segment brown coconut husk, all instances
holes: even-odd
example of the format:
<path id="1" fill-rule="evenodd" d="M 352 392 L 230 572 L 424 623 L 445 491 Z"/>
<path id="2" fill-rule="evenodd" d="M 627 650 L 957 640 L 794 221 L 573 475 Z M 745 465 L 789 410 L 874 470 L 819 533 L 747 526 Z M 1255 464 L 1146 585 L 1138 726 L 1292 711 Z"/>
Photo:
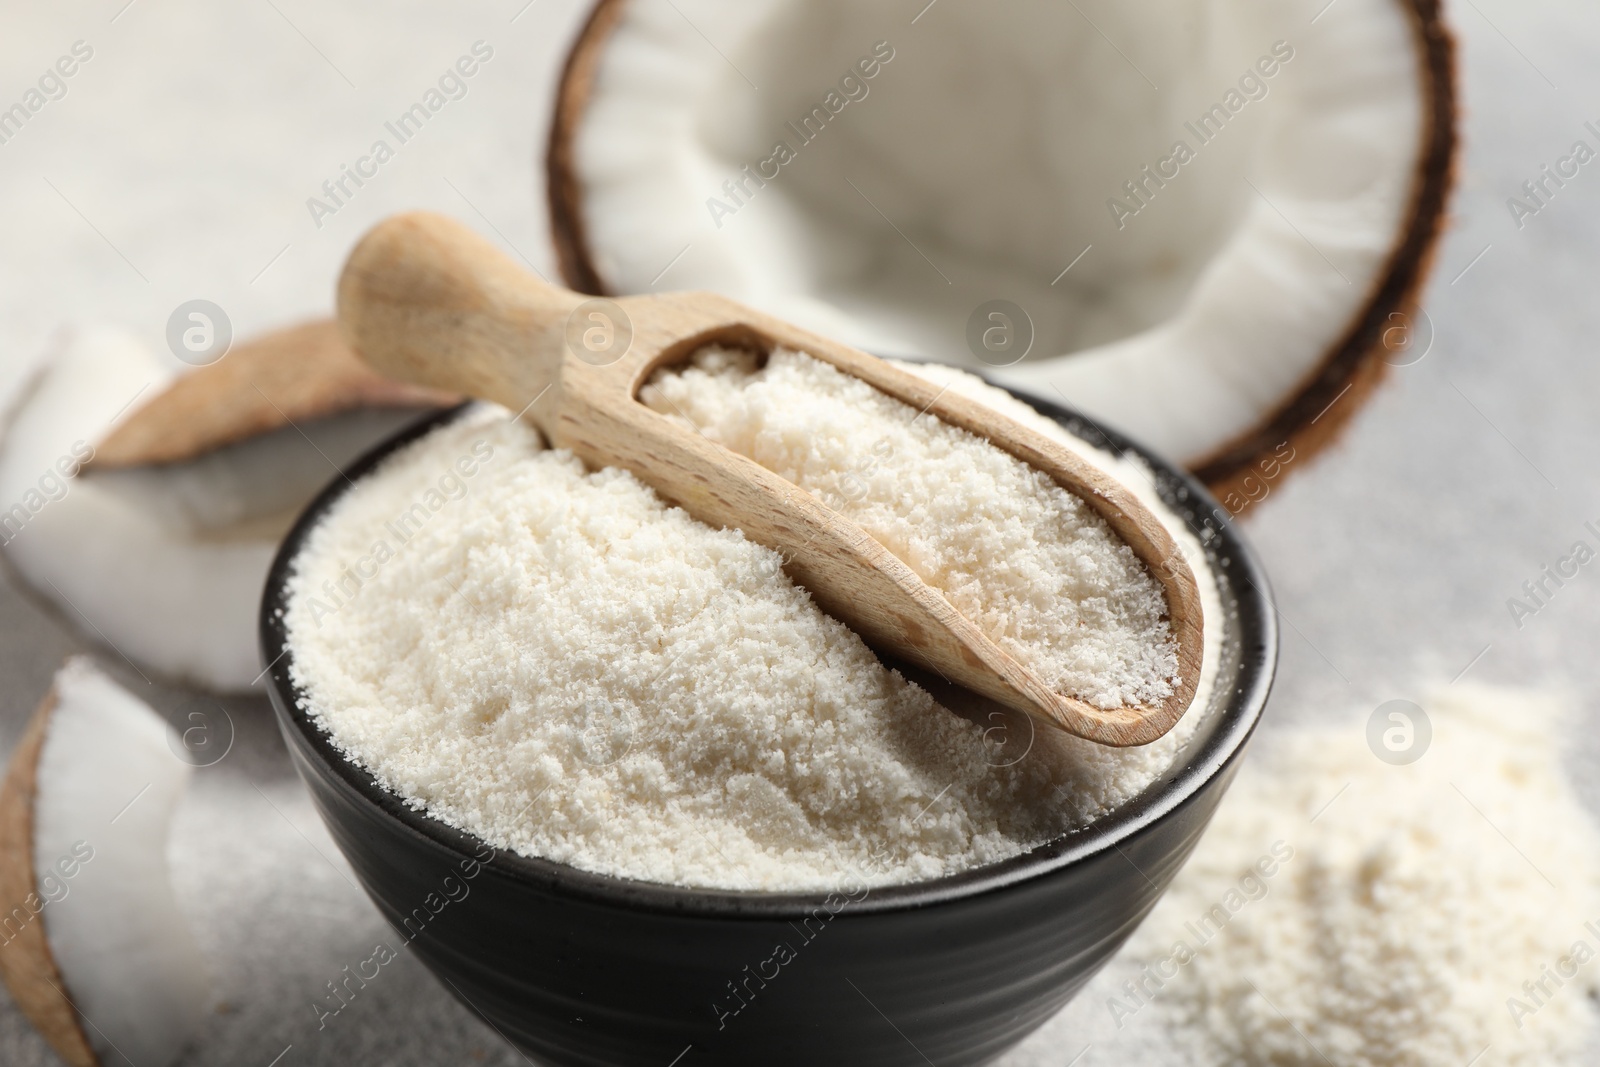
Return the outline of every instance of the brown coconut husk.
<path id="1" fill-rule="evenodd" d="M 223 447 L 277 429 L 364 408 L 427 408 L 453 405 L 459 397 L 383 378 L 362 361 L 344 341 L 336 320 L 322 319 L 272 332 L 234 348 L 221 359 L 178 378 L 135 410 L 97 444 L 88 470 L 182 463 Z"/>

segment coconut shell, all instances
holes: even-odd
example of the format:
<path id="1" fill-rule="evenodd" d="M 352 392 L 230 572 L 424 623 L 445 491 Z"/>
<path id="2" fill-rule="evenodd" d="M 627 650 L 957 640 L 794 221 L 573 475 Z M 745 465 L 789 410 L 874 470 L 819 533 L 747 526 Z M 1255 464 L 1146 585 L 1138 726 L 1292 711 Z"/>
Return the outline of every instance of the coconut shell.
<path id="1" fill-rule="evenodd" d="M 337 322 L 326 318 L 273 332 L 236 347 L 223 358 L 178 378 L 135 410 L 96 445 L 90 470 L 179 463 L 273 430 L 363 408 L 444 407 L 458 402 L 458 397 L 385 379 L 363 362 L 344 341 Z"/>
<path id="2" fill-rule="evenodd" d="M 1309 459 L 1335 440 L 1385 376 L 1385 337 L 1394 313 L 1415 315 L 1417 297 L 1428 274 L 1443 225 L 1457 157 L 1457 78 L 1454 40 L 1444 20 L 1440 0 L 1397 0 L 1410 15 L 1423 91 L 1424 130 L 1406 218 L 1388 262 L 1368 298 L 1343 335 L 1333 340 L 1320 363 L 1255 427 L 1189 465 L 1233 515 L 1241 513 L 1270 493 L 1278 478 L 1304 466 Z M 583 192 L 574 163 L 575 138 L 586 112 L 600 59 L 630 0 L 597 0 L 567 58 L 560 82 L 546 153 L 547 195 L 553 241 L 564 281 L 573 289 L 595 295 L 616 295 L 600 274 L 589 238 L 583 207 Z M 1288 448 L 1295 458 L 1285 464 L 1280 458 Z"/>
<path id="3" fill-rule="evenodd" d="M 0 793 L 0 901 L 9 916 L 15 908 L 32 917 L 9 942 L 0 945 L 0 973 L 19 1008 L 69 1067 L 99 1067 L 100 1063 L 65 992 L 66 986 L 50 948 L 46 932 L 47 910 L 34 915 L 25 902 L 37 892 L 33 836 L 38 761 L 58 697 L 53 687 L 38 707 L 14 753 Z"/>
<path id="4" fill-rule="evenodd" d="M 560 78 L 545 159 L 547 197 L 551 220 L 551 236 L 562 277 L 570 289 L 593 295 L 612 295 L 600 276 L 591 254 L 583 205 L 583 195 L 573 158 L 577 131 L 585 113 L 604 46 L 623 15 L 627 0 L 597 0 L 569 53 Z"/>
<path id="5" fill-rule="evenodd" d="M 1413 180 L 1406 225 L 1384 271 L 1360 313 L 1324 359 L 1268 420 L 1191 466 L 1194 473 L 1231 509 L 1230 498 L 1240 502 L 1242 510 L 1263 498 L 1276 469 L 1272 458 L 1282 444 L 1291 447 L 1296 458 L 1282 468 L 1290 471 L 1335 441 L 1386 375 L 1392 350 L 1386 342 L 1395 312 L 1413 319 L 1418 311 L 1418 297 L 1430 271 L 1438 241 L 1444 229 L 1449 195 L 1454 183 L 1458 151 L 1456 46 L 1437 0 L 1400 0 L 1410 12 L 1424 92 L 1422 147 Z"/>

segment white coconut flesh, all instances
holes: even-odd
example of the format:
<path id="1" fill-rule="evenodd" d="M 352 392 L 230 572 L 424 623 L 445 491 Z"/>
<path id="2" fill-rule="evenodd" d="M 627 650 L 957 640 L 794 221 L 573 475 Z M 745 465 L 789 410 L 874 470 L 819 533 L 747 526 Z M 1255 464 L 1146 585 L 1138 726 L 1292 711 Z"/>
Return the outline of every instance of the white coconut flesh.
<path id="1" fill-rule="evenodd" d="M 1425 136 L 1425 83 L 1413 15 L 1400 0 L 1343 0 L 1312 21 L 1326 0 L 1130 4 L 940 0 L 932 5 L 847 0 L 679 0 L 674 4 L 625 2 L 603 46 L 571 147 L 587 250 L 608 291 L 710 288 L 879 354 L 922 356 L 983 367 L 967 343 L 967 319 L 985 301 L 1010 300 L 1029 314 L 1037 333 L 1027 361 L 998 373 L 1008 384 L 1079 407 L 1192 464 L 1261 425 L 1314 373 L 1372 297 L 1407 227 Z M 841 79 L 882 40 L 894 54 L 873 76 L 841 88 Z M 832 92 L 845 102 L 808 144 L 795 130 Z M 763 187 L 747 179 L 783 142 L 794 154 Z M 1193 158 L 1163 164 L 1183 140 Z M 1142 176 L 1145 166 L 1170 174 L 1160 186 Z M 1143 180 L 1144 198 L 1129 195 L 1128 180 Z"/>
<path id="2" fill-rule="evenodd" d="M 80 657 L 70 661 L 55 677 L 56 702 L 39 755 L 34 804 L 33 861 L 50 949 L 89 1042 L 104 1063 L 157 1067 L 174 1061 L 207 1009 L 207 983 L 202 959 L 173 894 L 166 850 L 171 817 L 185 790 L 191 768 L 175 755 L 181 744 L 157 714 Z"/>
<path id="3" fill-rule="evenodd" d="M 218 690 L 246 690 L 260 674 L 255 620 L 265 576 L 278 543 L 299 510 L 354 457 L 416 416 L 416 410 L 359 410 L 272 431 L 179 464 L 62 476 L 114 423 L 173 379 L 173 365 L 122 333 L 103 331 L 69 334 L 16 401 L 0 438 L 0 496 L 6 557 L 34 591 L 55 603 L 71 624 L 143 667 Z"/>
<path id="4" fill-rule="evenodd" d="M 373 444 L 393 434 L 418 417 L 415 409 L 366 409 L 347 412 L 269 431 L 180 463 L 91 471 L 85 482 L 110 491 L 166 521 L 175 533 L 211 540 L 248 539 L 276 542 L 281 539 L 308 501 Z"/>

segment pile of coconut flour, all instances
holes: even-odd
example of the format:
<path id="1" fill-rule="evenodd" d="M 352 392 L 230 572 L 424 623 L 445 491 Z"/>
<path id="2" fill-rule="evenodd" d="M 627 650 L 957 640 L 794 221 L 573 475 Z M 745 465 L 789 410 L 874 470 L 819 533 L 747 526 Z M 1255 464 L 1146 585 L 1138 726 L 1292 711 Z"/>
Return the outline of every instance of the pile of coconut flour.
<path id="1" fill-rule="evenodd" d="M 1118 984 L 1105 1007 L 1124 1028 L 1162 1017 L 1211 1053 L 1200 1061 L 1278 1067 L 1460 1067 L 1470 1064 L 1539 1067 L 1572 1063 L 1591 1035 L 1600 980 L 1600 835 L 1562 770 L 1561 751 L 1568 717 L 1562 702 L 1539 694 L 1461 685 L 1439 692 L 1424 703 L 1434 731 L 1431 745 L 1413 765 L 1389 766 L 1369 750 L 1363 722 L 1290 734 L 1241 774 L 1196 854 L 1129 950 L 1139 974 Z"/>
<path id="2" fill-rule="evenodd" d="M 501 847 L 607 874 L 691 886 L 784 891 L 887 884 L 937 877 L 1015 855 L 1112 810 L 1168 769 L 1205 714 L 1219 657 L 1220 627 L 1208 626 L 1196 708 L 1156 744 L 1113 750 L 984 710 L 976 723 L 939 707 L 927 692 L 883 666 L 852 631 L 826 615 L 782 573 L 780 556 L 733 531 L 707 528 L 621 470 L 587 471 L 568 453 L 543 450 L 534 431 L 485 406 L 399 451 L 345 494 L 310 536 L 297 561 L 285 620 L 309 711 L 343 751 L 416 807 Z M 1100 539 L 1080 516 L 1063 527 L 1080 552 L 1064 588 L 1025 574 L 1003 590 L 1057 597 L 1049 606 L 1088 628 L 1117 626 L 1144 658 L 1059 660 L 1099 694 L 1136 692 L 1167 676 L 1157 650 L 1164 640 L 1118 543 Z M 1196 569 L 1206 618 L 1220 619 L 1221 607 L 1199 544 L 1157 497 L 1145 468 L 1092 450 L 1019 403 L 956 371 L 926 371 L 1053 435 L 1120 479 L 1162 518 Z M 943 517 L 991 508 L 994 482 L 974 459 L 971 476 L 932 486 L 913 469 L 935 446 L 907 439 L 895 419 L 874 430 L 894 443 L 879 459 L 887 475 L 934 497 Z M 898 549 L 953 574 L 988 573 L 952 554 L 947 538 L 909 539 Z M 1046 616 L 1024 613 L 1011 638 L 1046 632 Z M 990 543 L 1010 552 L 1018 542 L 1008 532 Z"/>

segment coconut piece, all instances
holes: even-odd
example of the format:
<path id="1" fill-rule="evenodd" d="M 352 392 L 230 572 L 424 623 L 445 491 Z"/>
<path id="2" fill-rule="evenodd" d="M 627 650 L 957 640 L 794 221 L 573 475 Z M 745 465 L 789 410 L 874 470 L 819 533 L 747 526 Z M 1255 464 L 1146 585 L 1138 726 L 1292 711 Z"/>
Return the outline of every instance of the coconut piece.
<path id="1" fill-rule="evenodd" d="M 10 913 L 4 919 L 9 940 L 0 950 L 0 972 L 20 1008 L 71 1067 L 94 1067 L 108 1061 L 160 1067 L 175 1060 L 203 1016 L 207 990 L 202 959 L 173 895 L 166 858 L 167 830 L 192 768 L 174 755 L 181 744 L 157 714 L 80 657 L 67 661 L 29 725 L 0 792 L 0 888 Z"/>
<path id="2" fill-rule="evenodd" d="M 271 333 L 231 350 L 225 357 L 177 379 L 116 425 L 96 447 L 90 470 L 169 464 L 192 460 L 256 436 L 360 409 L 412 409 L 452 405 L 459 397 L 387 379 L 377 374 L 346 345 L 335 320 L 312 321 Z"/>
<path id="3" fill-rule="evenodd" d="M 1078 407 L 1187 464 L 1237 511 L 1331 439 L 1381 377 L 1388 344 L 1404 338 L 1442 221 L 1456 144 L 1453 47 L 1436 0 L 1350 0 L 1329 11 L 1265 0 L 1191 4 L 1175 13 L 1134 5 L 938 4 L 909 24 L 899 5 L 840 0 L 687 0 L 675 6 L 600 0 L 571 52 L 561 83 L 546 157 L 552 230 L 564 277 L 575 288 L 609 295 L 663 287 L 713 289 L 879 354 L 923 356 L 988 369 L 1007 384 Z M 1017 366 L 971 344 L 970 319 L 997 298 L 1019 306 L 1031 322 L 1031 356 Z"/>
<path id="4" fill-rule="evenodd" d="M 95 1067 L 99 1062 L 64 991 L 67 986 L 48 943 L 44 923 L 37 918 L 45 906 L 34 872 L 33 819 L 37 785 L 37 765 L 49 721 L 58 701 L 53 688 L 38 708 L 13 755 L 4 784 L 0 786 L 0 906 L 7 910 L 0 919 L 6 940 L 0 946 L 0 972 L 17 1005 L 69 1067 Z"/>
<path id="5" fill-rule="evenodd" d="M 236 350 L 217 363 L 175 378 L 173 361 L 156 355 L 126 336 L 106 331 L 66 332 L 15 401 L 0 433 L 0 544 L 21 578 L 89 636 L 146 669 L 215 689 L 243 690 L 259 676 L 254 620 L 264 578 L 279 539 L 306 502 L 357 456 L 419 415 L 423 408 L 361 405 L 447 401 L 441 394 L 386 384 L 358 366 L 326 321 L 281 332 Z"/>
<path id="6" fill-rule="evenodd" d="M 122 467 L 100 465 L 99 454 L 82 471 L 87 483 L 108 490 L 135 507 L 160 519 L 176 535 L 215 540 L 277 542 L 309 501 L 350 462 L 418 417 L 419 408 L 350 409 L 334 416 L 283 426 L 222 446 L 186 461 Z"/>

